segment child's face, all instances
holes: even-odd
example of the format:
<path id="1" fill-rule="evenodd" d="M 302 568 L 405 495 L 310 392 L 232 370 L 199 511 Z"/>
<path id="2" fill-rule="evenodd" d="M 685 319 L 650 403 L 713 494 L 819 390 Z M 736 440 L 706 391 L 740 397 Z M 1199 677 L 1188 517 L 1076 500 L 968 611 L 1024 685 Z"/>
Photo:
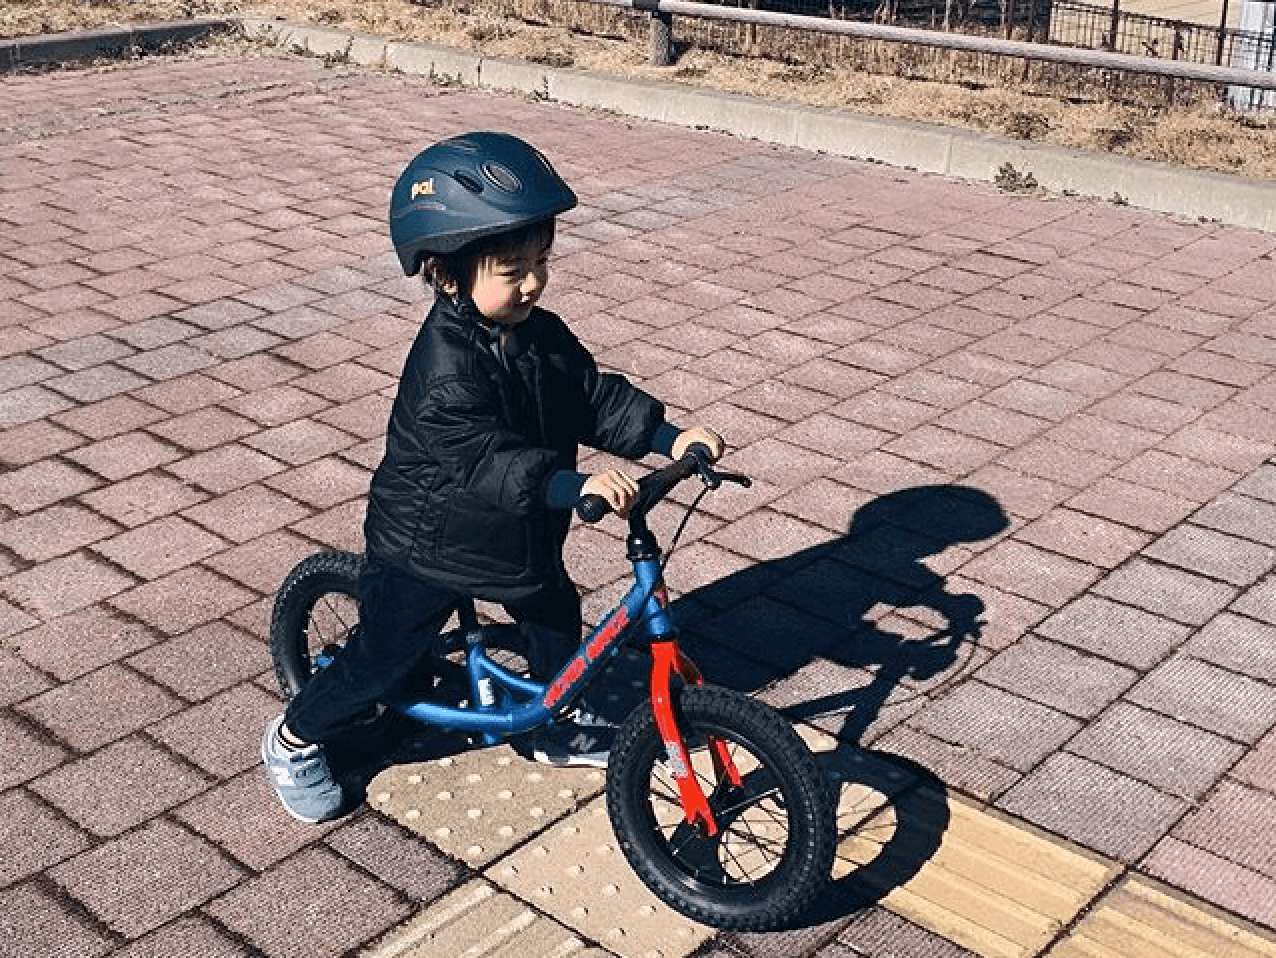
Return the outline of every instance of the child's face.
<path id="1" fill-rule="evenodd" d="M 471 290 L 471 298 L 478 309 L 488 320 L 507 325 L 517 325 L 527 319 L 548 282 L 549 244 L 531 244 L 519 251 L 486 257 L 477 263 Z"/>

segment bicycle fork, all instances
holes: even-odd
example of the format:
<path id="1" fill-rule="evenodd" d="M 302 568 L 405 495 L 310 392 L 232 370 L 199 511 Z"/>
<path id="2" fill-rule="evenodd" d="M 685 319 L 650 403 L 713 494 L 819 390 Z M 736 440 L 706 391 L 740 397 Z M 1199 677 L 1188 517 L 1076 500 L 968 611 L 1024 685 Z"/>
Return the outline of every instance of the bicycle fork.
<path id="1" fill-rule="evenodd" d="M 680 650 L 676 639 L 656 639 L 650 644 L 653 660 L 650 686 L 652 706 L 657 726 L 679 794 L 686 822 L 709 836 L 716 836 L 720 829 L 692 765 L 683 734 L 673 708 L 672 679 L 676 673 L 685 684 L 702 685 L 703 680 L 696 666 Z M 716 783 L 739 787 L 742 783 L 742 778 L 731 757 L 725 742 L 715 736 L 707 741 L 713 761 Z"/>

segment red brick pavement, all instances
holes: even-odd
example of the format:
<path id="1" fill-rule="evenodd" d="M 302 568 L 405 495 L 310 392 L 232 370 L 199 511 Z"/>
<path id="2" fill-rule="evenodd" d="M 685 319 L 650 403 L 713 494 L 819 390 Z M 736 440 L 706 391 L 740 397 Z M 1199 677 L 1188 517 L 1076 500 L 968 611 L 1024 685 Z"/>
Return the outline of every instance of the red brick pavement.
<path id="1" fill-rule="evenodd" d="M 257 729 L 279 705 L 263 637 L 271 592 L 291 563 L 319 547 L 358 548 L 362 503 L 401 360 L 425 306 L 420 289 L 400 277 L 383 229 L 387 189 L 406 158 L 431 140 L 469 128 L 499 128 L 526 135 L 550 155 L 583 199 L 564 219 L 549 298 L 601 357 L 667 398 L 675 421 L 717 424 L 757 486 L 712 500 L 671 569 L 709 670 L 791 705 L 841 691 L 850 697 L 833 726 L 928 767 L 948 784 L 1262 923 L 1276 925 L 1276 267 L 1276 237 L 1083 202 L 1029 197 L 733 139 L 296 61 L 196 59 L 6 79 L 0 91 L 0 544 L 0 955 L 336 955 L 361 945 L 464 878 L 465 870 L 374 815 L 325 829 L 304 829 L 279 813 L 254 765 Z M 792 953 L 871 952 L 883 941 L 940 947 L 900 919 L 874 911 L 790 940 Z M 891 493 L 955 483 L 991 496 L 1010 518 L 1006 529 L 963 530 L 975 513 L 880 514 Z M 604 525 L 573 544 L 570 557 L 595 614 L 620 577 L 617 526 Z M 979 645 L 947 657 L 924 642 L 952 616 L 983 608 Z M 879 702 L 865 698 L 883 661 L 908 664 L 914 676 Z M 754 953 L 749 937 L 720 944 L 722 954 Z"/>

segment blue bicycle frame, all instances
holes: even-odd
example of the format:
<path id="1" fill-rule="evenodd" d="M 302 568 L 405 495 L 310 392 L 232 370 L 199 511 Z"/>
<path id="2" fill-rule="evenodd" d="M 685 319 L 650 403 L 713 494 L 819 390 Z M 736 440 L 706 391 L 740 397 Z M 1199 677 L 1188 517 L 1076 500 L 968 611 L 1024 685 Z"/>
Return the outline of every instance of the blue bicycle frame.
<path id="1" fill-rule="evenodd" d="M 470 705 L 452 706 L 425 701 L 388 703 L 390 707 L 413 720 L 448 729 L 482 733 L 487 744 L 493 744 L 502 738 L 533 730 L 568 710 L 580 692 L 618 651 L 632 632 L 640 631 L 649 636 L 666 636 L 675 632 L 668 611 L 668 596 L 660 581 L 661 569 L 659 560 L 643 558 L 633 561 L 634 584 L 620 604 L 583 641 L 579 649 L 548 684 L 537 683 L 512 672 L 490 659 L 481 640 L 468 642 L 465 652 L 465 665 L 470 687 Z"/>

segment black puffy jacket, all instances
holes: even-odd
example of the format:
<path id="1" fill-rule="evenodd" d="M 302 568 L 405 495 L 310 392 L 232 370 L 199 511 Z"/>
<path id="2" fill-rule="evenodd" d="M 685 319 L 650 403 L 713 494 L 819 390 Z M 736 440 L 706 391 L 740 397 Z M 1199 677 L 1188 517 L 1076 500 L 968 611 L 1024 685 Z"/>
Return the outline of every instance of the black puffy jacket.
<path id="1" fill-rule="evenodd" d="M 546 485 L 555 472 L 575 469 L 579 443 L 633 459 L 646 455 L 664 418 L 664 406 L 617 374 L 600 373 L 591 355 L 556 314 L 537 308 L 518 330 L 521 354 L 501 361 L 473 304 L 438 296 L 408 355 L 390 418 L 385 455 L 372 478 L 365 529 L 367 552 L 434 584 L 491 601 L 520 601 L 564 580 L 561 552 L 570 522 L 570 512 L 545 506 Z"/>

